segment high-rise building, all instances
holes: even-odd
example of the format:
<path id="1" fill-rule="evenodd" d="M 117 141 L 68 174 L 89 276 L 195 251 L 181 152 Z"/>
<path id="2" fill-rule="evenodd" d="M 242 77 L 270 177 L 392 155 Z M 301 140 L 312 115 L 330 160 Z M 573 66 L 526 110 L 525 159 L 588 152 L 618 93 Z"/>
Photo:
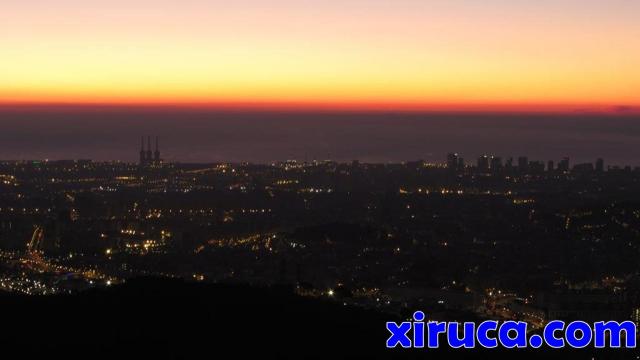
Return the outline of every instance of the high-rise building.
<path id="1" fill-rule="evenodd" d="M 553 172 L 555 170 L 554 167 L 554 162 L 553 160 L 549 160 L 547 164 L 547 171 L 549 172 Z"/>
<path id="2" fill-rule="evenodd" d="M 570 162 L 569 164 L 569 159 L 568 157 L 564 157 L 558 164 L 558 171 L 563 172 L 568 172 L 569 170 Z"/>
<path id="3" fill-rule="evenodd" d="M 161 161 L 159 147 L 158 141 L 158 137 L 156 136 L 155 150 L 154 155 L 154 164 L 156 165 L 160 165 Z"/>
<path id="4" fill-rule="evenodd" d="M 529 161 L 528 163 L 528 157 L 524 156 L 522 156 L 518 158 L 518 171 L 522 173 L 526 173 L 528 170 Z"/>
<path id="5" fill-rule="evenodd" d="M 483 155 L 478 158 L 477 163 L 477 168 L 478 172 L 483 173 L 487 173 L 489 170 L 489 158 L 487 155 Z"/>
<path id="6" fill-rule="evenodd" d="M 459 157 L 457 153 L 449 153 L 447 156 L 447 168 L 451 171 L 457 171 L 458 169 L 458 161 Z"/>
<path id="7" fill-rule="evenodd" d="M 529 173 L 534 174 L 539 174 L 544 172 L 545 166 L 543 161 L 530 161 L 528 165 L 528 169 Z"/>
<path id="8" fill-rule="evenodd" d="M 146 164 L 146 153 L 144 149 L 144 137 L 141 137 L 141 146 L 139 154 L 139 163 L 141 166 L 145 166 Z"/>
<path id="9" fill-rule="evenodd" d="M 152 137 L 148 136 L 148 139 L 146 155 L 147 165 L 151 164 L 152 163 L 152 159 L 151 142 L 151 138 Z"/>
<path id="10" fill-rule="evenodd" d="M 492 156 L 490 162 L 490 167 L 492 172 L 497 172 L 501 171 L 503 166 L 502 159 L 501 157 L 496 157 Z"/>
<path id="11" fill-rule="evenodd" d="M 513 168 L 513 159 L 514 158 L 510 157 L 506 160 L 505 165 L 505 167 L 508 172 L 512 172 L 511 171 Z"/>
<path id="12" fill-rule="evenodd" d="M 598 172 L 603 172 L 604 170 L 604 160 L 602 158 L 598 158 L 596 161 L 595 170 Z"/>

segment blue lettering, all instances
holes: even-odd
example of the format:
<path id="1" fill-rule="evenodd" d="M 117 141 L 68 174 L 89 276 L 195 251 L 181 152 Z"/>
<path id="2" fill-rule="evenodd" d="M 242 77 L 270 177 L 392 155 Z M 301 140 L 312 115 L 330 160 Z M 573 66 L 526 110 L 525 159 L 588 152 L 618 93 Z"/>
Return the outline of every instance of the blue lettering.
<path id="1" fill-rule="evenodd" d="M 563 321 L 555 320 L 548 323 L 544 330 L 543 336 L 546 342 L 550 347 L 555 348 L 560 348 L 564 347 L 564 339 L 555 337 L 555 332 L 563 330 L 565 325 Z"/>
<path id="2" fill-rule="evenodd" d="M 498 322 L 493 320 L 488 320 L 483 322 L 478 326 L 477 331 L 477 337 L 478 343 L 482 346 L 486 348 L 493 348 L 497 347 L 498 343 L 495 337 L 491 338 L 488 336 L 489 331 L 496 331 L 498 327 Z"/>
<path id="3" fill-rule="evenodd" d="M 462 339 L 459 338 L 459 327 L 461 324 L 457 322 L 453 322 L 448 324 L 447 338 L 450 347 L 455 348 L 475 348 L 475 323 L 469 322 L 465 322 L 463 329 Z"/>
<path id="4" fill-rule="evenodd" d="M 400 324 L 393 322 L 387 322 L 386 325 L 387 329 L 391 332 L 391 335 L 387 341 L 387 348 L 395 348 L 399 343 L 403 348 L 407 348 L 411 347 L 411 341 L 407 334 L 411 328 L 411 322 L 403 322 Z"/>
<path id="5" fill-rule="evenodd" d="M 591 327 L 586 322 L 582 321 L 574 321 L 569 324 L 566 329 L 565 334 L 566 340 L 568 344 L 572 347 L 577 348 L 583 348 L 587 346 L 592 340 L 592 336 Z M 580 337 L 575 336 L 577 332 L 581 333 Z"/>
<path id="6" fill-rule="evenodd" d="M 527 323 L 525 322 L 506 321 L 500 326 L 499 330 L 498 335 L 500 342 L 504 347 L 508 348 L 512 348 L 516 347 L 521 348 L 527 347 Z M 509 335 L 515 332 L 515 338 Z"/>
<path id="7" fill-rule="evenodd" d="M 424 321 L 425 317 L 424 313 L 421 311 L 416 311 L 413 316 L 415 321 L 413 325 L 413 336 L 414 334 L 413 344 L 414 348 L 423 348 L 424 346 L 425 335 L 424 330 L 425 325 L 423 321 Z"/>
<path id="8" fill-rule="evenodd" d="M 609 321 L 607 322 L 596 322 L 594 332 L 594 344 L 596 348 L 605 348 L 605 340 L 607 330 L 610 337 L 609 346 L 613 348 L 620 348 L 622 340 L 622 333 L 624 330 L 626 341 L 625 347 L 630 348 L 636 348 L 636 324 L 631 321 L 625 321 L 621 323 L 613 321 Z"/>
<path id="9" fill-rule="evenodd" d="M 429 322 L 428 325 L 428 348 L 435 348 L 439 347 L 439 334 L 446 332 L 446 324 L 443 322 Z"/>

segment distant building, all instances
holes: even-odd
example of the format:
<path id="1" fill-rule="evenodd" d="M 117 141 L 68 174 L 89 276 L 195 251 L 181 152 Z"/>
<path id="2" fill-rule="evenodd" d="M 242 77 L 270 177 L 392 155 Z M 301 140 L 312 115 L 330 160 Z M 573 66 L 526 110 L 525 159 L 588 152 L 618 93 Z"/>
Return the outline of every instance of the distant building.
<path id="1" fill-rule="evenodd" d="M 479 157 L 477 161 L 477 170 L 482 173 L 487 173 L 489 170 L 489 158 L 487 155 L 483 155 Z"/>
<path id="2" fill-rule="evenodd" d="M 539 174 L 544 172 L 545 168 L 544 162 L 540 161 L 530 161 L 528 165 L 528 169 L 530 173 L 535 174 Z"/>
<path id="3" fill-rule="evenodd" d="M 554 162 L 553 160 L 549 160 L 547 164 L 547 171 L 549 172 L 553 172 L 555 170 L 554 166 Z"/>
<path id="4" fill-rule="evenodd" d="M 154 157 L 154 163 L 157 165 L 159 165 L 161 161 L 160 156 L 160 154 L 158 142 L 158 137 L 156 137 Z"/>
<path id="5" fill-rule="evenodd" d="M 569 164 L 569 159 L 568 157 L 564 157 L 558 164 L 558 171 L 564 172 L 568 172 L 570 163 Z"/>
<path id="6" fill-rule="evenodd" d="M 594 171 L 594 167 L 592 163 L 584 163 L 582 164 L 577 164 L 573 166 L 572 171 L 578 173 L 589 173 Z"/>
<path id="7" fill-rule="evenodd" d="M 492 172 L 497 172 L 501 171 L 503 167 L 502 158 L 500 157 L 493 157 L 492 155 L 491 159 L 490 166 Z"/>
<path id="8" fill-rule="evenodd" d="M 151 165 L 153 163 L 152 156 L 153 155 L 151 149 L 151 137 L 148 137 L 147 149 L 146 154 L 146 159 L 147 165 Z"/>
<path id="9" fill-rule="evenodd" d="M 528 161 L 528 157 L 524 156 L 522 156 L 518 158 L 518 171 L 522 173 L 524 173 L 528 172 L 528 167 L 529 163 Z"/>
<path id="10" fill-rule="evenodd" d="M 139 154 L 139 162 L 140 166 L 146 166 L 147 164 L 147 160 L 146 153 L 144 149 L 144 137 L 141 137 L 141 146 Z"/>
<path id="11" fill-rule="evenodd" d="M 457 153 L 449 153 L 447 156 L 447 168 L 451 171 L 457 171 L 459 163 L 458 162 L 459 157 Z"/>
<path id="12" fill-rule="evenodd" d="M 152 152 L 151 147 L 151 137 L 148 137 L 147 148 L 145 152 L 144 136 L 141 139 L 141 146 L 139 154 L 139 165 L 144 167 L 153 166 L 158 166 L 162 164 L 161 154 L 159 148 L 158 138 L 156 136 L 155 150 L 156 151 Z"/>
<path id="13" fill-rule="evenodd" d="M 506 160 L 505 167 L 507 169 L 510 173 L 513 168 L 513 159 L 514 158 L 510 157 Z"/>
<path id="14" fill-rule="evenodd" d="M 598 158 L 596 161 L 595 170 L 598 172 L 603 172 L 604 170 L 604 160 L 602 158 Z"/>

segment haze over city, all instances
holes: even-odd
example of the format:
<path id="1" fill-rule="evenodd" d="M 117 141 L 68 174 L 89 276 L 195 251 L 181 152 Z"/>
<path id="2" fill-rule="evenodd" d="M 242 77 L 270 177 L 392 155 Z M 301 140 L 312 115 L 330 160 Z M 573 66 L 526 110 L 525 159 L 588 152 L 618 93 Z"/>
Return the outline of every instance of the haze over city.
<path id="1" fill-rule="evenodd" d="M 423 159 L 432 162 L 442 161 L 447 152 L 456 151 L 465 154 L 470 162 L 482 153 L 516 157 L 524 154 L 539 160 L 569 158 L 577 162 L 592 162 L 597 158 L 605 158 L 610 165 L 640 165 L 635 155 L 640 137 L 640 124 L 634 116 L 609 116 L 579 113 L 571 115 L 549 114 L 496 114 L 368 112 L 364 113 L 326 112 L 204 111 L 195 109 L 83 108 L 73 108 L 0 110 L 3 130 L 0 134 L 0 160 L 71 159 L 117 160 L 136 162 L 140 135 L 158 135 L 167 160 L 175 162 L 242 162 L 267 163 L 284 160 L 332 160 L 347 162 L 354 160 L 385 163 Z"/>

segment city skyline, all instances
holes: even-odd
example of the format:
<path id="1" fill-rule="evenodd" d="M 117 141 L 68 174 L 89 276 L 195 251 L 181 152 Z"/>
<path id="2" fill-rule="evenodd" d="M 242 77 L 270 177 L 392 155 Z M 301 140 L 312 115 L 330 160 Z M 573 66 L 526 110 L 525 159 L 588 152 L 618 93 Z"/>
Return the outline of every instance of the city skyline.
<path id="1" fill-rule="evenodd" d="M 473 159 L 485 153 L 516 157 L 525 154 L 534 159 L 557 159 L 568 157 L 577 162 L 586 162 L 602 157 L 611 165 L 640 165 L 634 154 L 640 137 L 640 124 L 635 117 L 600 116 L 592 114 L 557 115 L 458 114 L 313 112 L 222 112 L 179 109 L 156 110 L 152 109 L 110 108 L 72 108 L 51 110 L 0 110 L 0 144 L 0 160 L 52 159 L 93 159 L 98 161 L 115 160 L 137 162 L 140 136 L 157 136 L 161 139 L 164 160 L 171 162 L 241 162 L 264 163 L 292 159 L 300 160 L 331 159 L 343 162 L 354 160 L 383 163 L 419 160 L 440 161 L 445 154 L 452 151 L 463 153 L 467 159 Z"/>
<path id="2" fill-rule="evenodd" d="M 471 169 L 477 173 L 509 174 L 509 172 L 516 172 L 520 174 L 550 172 L 567 173 L 572 171 L 583 172 L 601 172 L 609 170 L 639 171 L 640 167 L 622 166 L 616 165 L 605 168 L 603 158 L 599 157 L 592 162 L 571 163 L 571 159 L 566 156 L 559 158 L 556 167 L 556 159 L 541 160 L 537 159 L 531 159 L 525 154 L 515 157 L 484 153 L 477 158 L 467 162 L 461 153 L 455 152 L 449 152 L 441 161 L 429 162 L 422 159 L 396 162 L 389 165 L 422 163 L 425 167 L 443 167 L 455 172 L 461 173 Z M 162 159 L 159 144 L 159 137 L 155 136 L 155 148 L 152 152 L 152 136 L 146 136 L 141 136 L 140 140 L 139 157 L 137 162 L 127 162 L 131 164 L 136 164 L 142 169 L 161 168 L 165 166 L 173 166 Z M 28 159 L 22 160 L 0 159 L 2 163 L 6 164 L 28 162 L 58 163 L 63 164 L 71 162 L 86 164 L 94 160 L 89 158 L 80 159 Z M 290 159 L 275 161 L 268 165 L 275 165 L 275 163 L 308 164 L 330 162 L 344 165 L 350 163 L 335 161 L 329 158 L 316 158 L 300 160 L 296 159 Z M 204 165 L 207 163 L 183 163 L 183 165 Z M 259 165 L 243 161 L 240 165 Z M 353 159 L 350 164 L 360 163 L 360 159 Z M 120 162 L 120 160 L 108 160 L 104 162 Z M 375 163 L 367 163 L 371 165 L 380 165 Z M 182 164 L 178 160 L 175 164 Z M 235 164 L 228 162 L 222 162 L 228 164 Z M 210 163 L 215 165 L 221 163 Z"/>

